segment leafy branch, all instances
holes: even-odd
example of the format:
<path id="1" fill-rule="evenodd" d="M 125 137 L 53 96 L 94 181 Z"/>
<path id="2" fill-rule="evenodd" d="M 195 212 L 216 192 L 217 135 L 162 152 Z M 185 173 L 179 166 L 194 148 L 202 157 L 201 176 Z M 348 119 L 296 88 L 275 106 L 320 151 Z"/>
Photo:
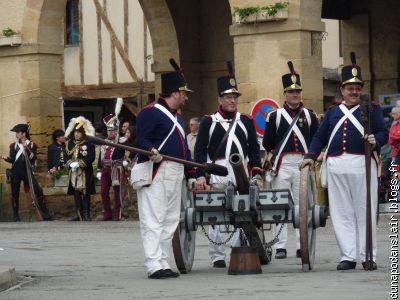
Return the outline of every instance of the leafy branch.
<path id="1" fill-rule="evenodd" d="M 55 178 L 58 179 L 62 177 L 64 175 L 68 175 L 69 171 L 67 168 L 63 168 L 58 170 L 55 172 Z"/>
<path id="2" fill-rule="evenodd" d="M 241 8 L 237 7 L 234 7 L 234 14 L 238 15 L 238 16 L 241 22 L 242 21 L 251 15 L 261 13 L 266 14 L 269 16 L 276 16 L 277 13 L 281 10 L 289 6 L 289 2 L 277 2 L 277 3 L 267 6 L 263 6 L 245 7 Z"/>
<path id="3" fill-rule="evenodd" d="M 2 35 L 6 37 L 10 37 L 14 35 L 17 35 L 18 33 L 9 27 L 6 28 L 2 30 Z"/>

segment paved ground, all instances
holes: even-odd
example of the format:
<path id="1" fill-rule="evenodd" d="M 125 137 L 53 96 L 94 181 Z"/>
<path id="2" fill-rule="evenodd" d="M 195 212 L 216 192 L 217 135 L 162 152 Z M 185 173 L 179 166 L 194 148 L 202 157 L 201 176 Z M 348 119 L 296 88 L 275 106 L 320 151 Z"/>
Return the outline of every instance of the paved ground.
<path id="1" fill-rule="evenodd" d="M 318 229 L 315 270 L 307 273 L 302 273 L 299 259 L 295 258 L 293 243 L 290 244 L 288 260 L 273 260 L 270 265 L 263 266 L 263 274 L 258 275 L 232 276 L 227 274 L 227 269 L 212 269 L 207 254 L 207 241 L 198 229 L 195 262 L 192 272 L 177 279 L 159 280 L 148 280 L 143 267 L 143 252 L 139 232 L 139 222 L 75 223 L 60 222 L 22 223 L 0 223 L 0 261 L 0 265 L 15 267 L 20 284 L 16 287 L 0 293 L 0 299 L 231 299 L 324 299 L 389 299 L 389 231 L 388 218 L 380 221 L 378 232 L 379 270 L 372 272 L 365 272 L 358 263 L 356 271 L 336 271 L 338 252 L 330 221 L 326 228 Z M 294 231 L 289 235 L 294 238 Z"/>

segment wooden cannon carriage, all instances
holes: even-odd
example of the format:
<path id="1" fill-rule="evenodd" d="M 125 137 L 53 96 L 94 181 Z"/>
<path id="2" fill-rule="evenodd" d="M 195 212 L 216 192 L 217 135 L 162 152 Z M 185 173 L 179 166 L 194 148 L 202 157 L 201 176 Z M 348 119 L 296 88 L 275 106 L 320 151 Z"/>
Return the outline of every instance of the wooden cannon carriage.
<path id="1" fill-rule="evenodd" d="M 245 235 L 245 239 L 250 247 L 256 248 L 261 264 L 267 264 L 271 261 L 272 251 L 271 247 L 276 237 L 270 242 L 266 242 L 265 233 L 267 224 L 286 223 L 292 223 L 294 227 L 300 229 L 300 235 L 302 270 L 307 271 L 313 268 L 315 256 L 316 236 L 316 228 L 325 226 L 327 217 L 327 207 L 315 204 L 315 189 L 314 170 L 307 167 L 301 171 L 300 196 L 299 205 L 295 205 L 290 191 L 286 189 L 259 189 L 256 183 L 250 183 L 245 173 L 241 157 L 237 154 L 231 154 L 230 162 L 234 170 L 237 187 L 230 183 L 225 190 L 198 191 L 192 192 L 187 189 L 186 184 L 183 183 L 180 222 L 173 238 L 173 251 L 177 267 L 182 274 L 190 271 L 194 261 L 196 238 L 196 232 L 199 225 L 205 234 L 204 225 L 231 225 L 236 228 L 241 228 Z"/>

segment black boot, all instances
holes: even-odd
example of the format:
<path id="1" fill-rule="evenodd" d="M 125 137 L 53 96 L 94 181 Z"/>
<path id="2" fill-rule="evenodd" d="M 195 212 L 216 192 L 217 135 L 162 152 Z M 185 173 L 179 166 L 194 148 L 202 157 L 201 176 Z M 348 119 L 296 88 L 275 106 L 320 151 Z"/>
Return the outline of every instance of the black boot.
<path id="1" fill-rule="evenodd" d="M 39 197 L 38 200 L 39 206 L 42 212 L 42 217 L 44 221 L 52 221 L 53 219 L 53 218 L 49 211 L 45 202 L 44 201 L 44 197 Z"/>
<path id="2" fill-rule="evenodd" d="M 78 216 L 67 219 L 70 221 L 83 221 L 82 214 L 83 209 L 82 208 L 82 196 L 80 192 L 79 191 L 75 191 L 74 195 L 75 207 L 76 209 L 77 215 Z"/>
<path id="3" fill-rule="evenodd" d="M 20 222 L 21 220 L 19 214 L 18 208 L 14 208 L 13 211 L 13 221 L 16 222 Z"/>
<path id="4" fill-rule="evenodd" d="M 12 199 L 13 215 L 13 221 L 16 222 L 20 222 L 21 220 L 19 214 L 19 199 L 13 197 Z"/>
<path id="5" fill-rule="evenodd" d="M 82 217 L 83 221 L 90 221 L 90 196 L 88 195 L 84 195 L 82 201 Z"/>

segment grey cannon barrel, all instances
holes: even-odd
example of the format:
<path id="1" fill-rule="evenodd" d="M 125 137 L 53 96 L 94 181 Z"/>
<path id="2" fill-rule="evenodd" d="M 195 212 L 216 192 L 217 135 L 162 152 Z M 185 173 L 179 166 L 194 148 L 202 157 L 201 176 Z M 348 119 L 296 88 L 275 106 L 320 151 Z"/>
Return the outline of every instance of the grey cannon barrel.
<path id="1" fill-rule="evenodd" d="M 229 162 L 231 165 L 233 169 L 234 174 L 236 181 L 237 191 L 241 194 L 248 194 L 250 185 L 249 179 L 246 173 L 245 168 L 243 163 L 243 159 L 239 154 L 235 153 L 232 153 L 229 158 Z"/>
<path id="2" fill-rule="evenodd" d="M 204 164 L 197 163 L 190 161 L 170 156 L 163 155 L 163 160 L 166 160 L 175 162 L 190 166 L 204 169 L 208 173 L 213 174 L 219 176 L 228 176 L 228 171 L 226 167 L 215 164 L 206 163 Z M 116 143 L 96 137 L 92 136 L 87 136 L 86 139 L 87 142 L 98 145 L 106 145 L 117 148 L 136 153 L 148 156 L 150 156 L 154 154 L 150 151 L 149 151 L 138 148 Z"/>

